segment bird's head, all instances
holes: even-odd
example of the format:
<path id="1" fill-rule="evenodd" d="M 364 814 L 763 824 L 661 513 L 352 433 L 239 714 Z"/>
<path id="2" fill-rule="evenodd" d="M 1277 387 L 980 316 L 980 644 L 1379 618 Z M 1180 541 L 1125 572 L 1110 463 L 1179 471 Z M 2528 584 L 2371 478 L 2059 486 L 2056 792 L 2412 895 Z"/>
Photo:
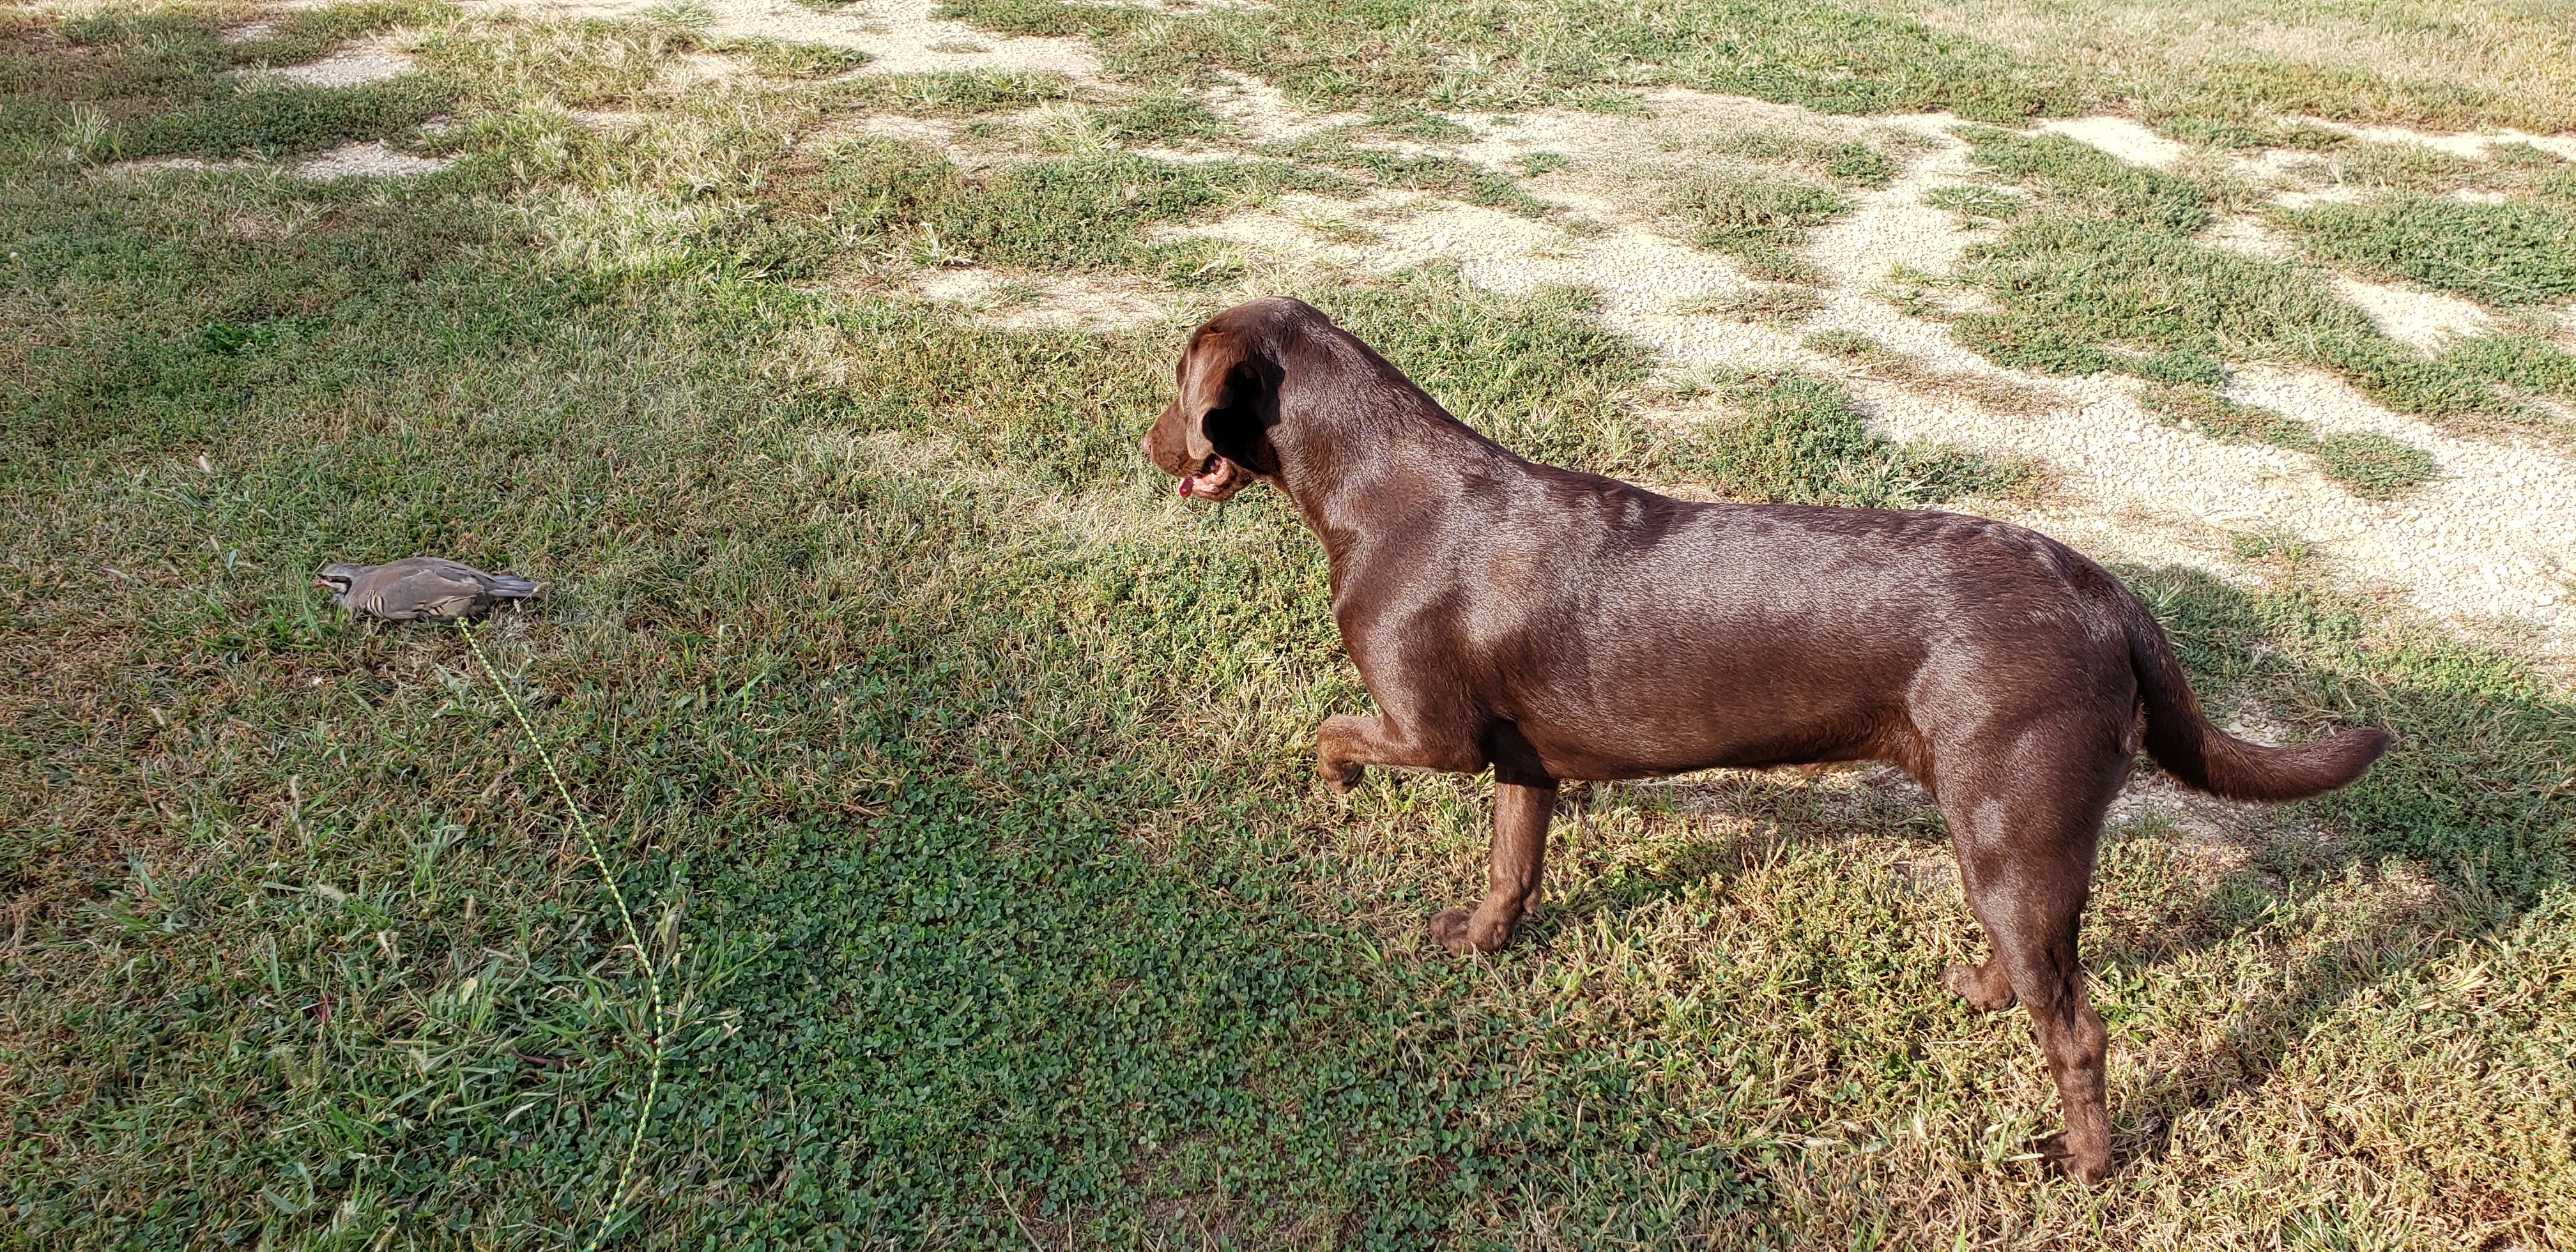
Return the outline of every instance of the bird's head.
<path id="1" fill-rule="evenodd" d="M 364 567 L 341 564 L 332 564 L 324 567 L 314 579 L 312 586 L 326 589 L 335 603 L 346 604 L 345 599 L 352 587 L 355 580 L 363 571 Z"/>

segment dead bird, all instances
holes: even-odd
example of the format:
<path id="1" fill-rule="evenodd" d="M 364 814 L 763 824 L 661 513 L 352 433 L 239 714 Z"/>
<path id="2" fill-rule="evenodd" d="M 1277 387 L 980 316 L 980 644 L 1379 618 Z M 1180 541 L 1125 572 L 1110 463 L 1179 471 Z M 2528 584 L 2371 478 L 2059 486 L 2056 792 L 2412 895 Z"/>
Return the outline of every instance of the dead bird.
<path id="1" fill-rule="evenodd" d="M 515 602 L 541 596 L 548 585 L 511 572 L 490 573 L 444 558 L 417 556 L 372 566 L 334 564 L 323 567 L 311 585 L 328 589 L 334 604 L 389 620 L 451 620 L 482 615 L 504 602 Z"/>

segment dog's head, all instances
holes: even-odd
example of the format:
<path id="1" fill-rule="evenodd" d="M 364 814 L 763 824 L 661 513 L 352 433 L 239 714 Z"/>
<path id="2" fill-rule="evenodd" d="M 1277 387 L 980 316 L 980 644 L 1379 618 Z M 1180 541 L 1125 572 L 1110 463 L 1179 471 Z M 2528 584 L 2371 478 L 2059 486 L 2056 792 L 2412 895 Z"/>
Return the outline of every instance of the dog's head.
<path id="1" fill-rule="evenodd" d="M 1193 335 L 1176 368 L 1178 392 L 1142 441 L 1143 452 L 1158 468 L 1180 480 L 1180 495 L 1222 502 L 1256 479 L 1277 480 L 1281 461 L 1271 433 L 1280 421 L 1279 386 L 1283 375 L 1278 351 L 1289 321 L 1323 318 L 1320 313 L 1297 301 L 1273 298 L 1237 306 L 1204 323 Z"/>

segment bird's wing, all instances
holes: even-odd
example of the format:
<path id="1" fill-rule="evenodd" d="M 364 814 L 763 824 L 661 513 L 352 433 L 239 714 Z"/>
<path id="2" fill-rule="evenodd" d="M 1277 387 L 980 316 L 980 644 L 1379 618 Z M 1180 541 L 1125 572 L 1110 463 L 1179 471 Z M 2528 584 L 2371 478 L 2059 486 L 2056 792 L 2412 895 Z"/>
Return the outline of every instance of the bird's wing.
<path id="1" fill-rule="evenodd" d="M 433 574 L 452 579 L 489 580 L 492 576 L 477 568 L 451 559 L 431 556 L 417 556 L 394 563 L 400 566 L 407 577 L 422 574 Z"/>
<path id="2" fill-rule="evenodd" d="M 421 618 L 453 618 L 472 614 L 490 607 L 490 597 L 478 571 L 462 566 L 462 576 L 435 569 L 419 569 L 373 594 L 374 611 L 392 620 L 413 620 Z"/>
<path id="3" fill-rule="evenodd" d="M 472 582 L 487 594 L 505 598 L 530 598 L 543 594 L 547 585 L 510 571 L 494 573 L 445 558 L 423 556 L 409 559 L 414 572 L 435 572 L 452 579 Z"/>

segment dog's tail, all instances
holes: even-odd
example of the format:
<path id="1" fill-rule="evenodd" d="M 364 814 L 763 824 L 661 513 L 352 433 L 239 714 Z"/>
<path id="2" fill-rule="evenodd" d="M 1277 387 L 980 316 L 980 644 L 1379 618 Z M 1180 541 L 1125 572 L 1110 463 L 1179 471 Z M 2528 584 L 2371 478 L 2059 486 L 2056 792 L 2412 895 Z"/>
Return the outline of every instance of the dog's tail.
<path id="1" fill-rule="evenodd" d="M 2315 742 L 2283 747 L 2262 746 L 2229 735 L 2207 720 L 2160 625 L 2135 593 L 2121 586 L 2114 598 L 2127 637 L 2145 716 L 2144 746 L 2152 759 L 2187 786 L 2230 799 L 2248 801 L 2285 801 L 2305 798 L 2344 786 L 2360 776 L 2390 746 L 2390 737 L 2378 728 L 2352 727 Z"/>

